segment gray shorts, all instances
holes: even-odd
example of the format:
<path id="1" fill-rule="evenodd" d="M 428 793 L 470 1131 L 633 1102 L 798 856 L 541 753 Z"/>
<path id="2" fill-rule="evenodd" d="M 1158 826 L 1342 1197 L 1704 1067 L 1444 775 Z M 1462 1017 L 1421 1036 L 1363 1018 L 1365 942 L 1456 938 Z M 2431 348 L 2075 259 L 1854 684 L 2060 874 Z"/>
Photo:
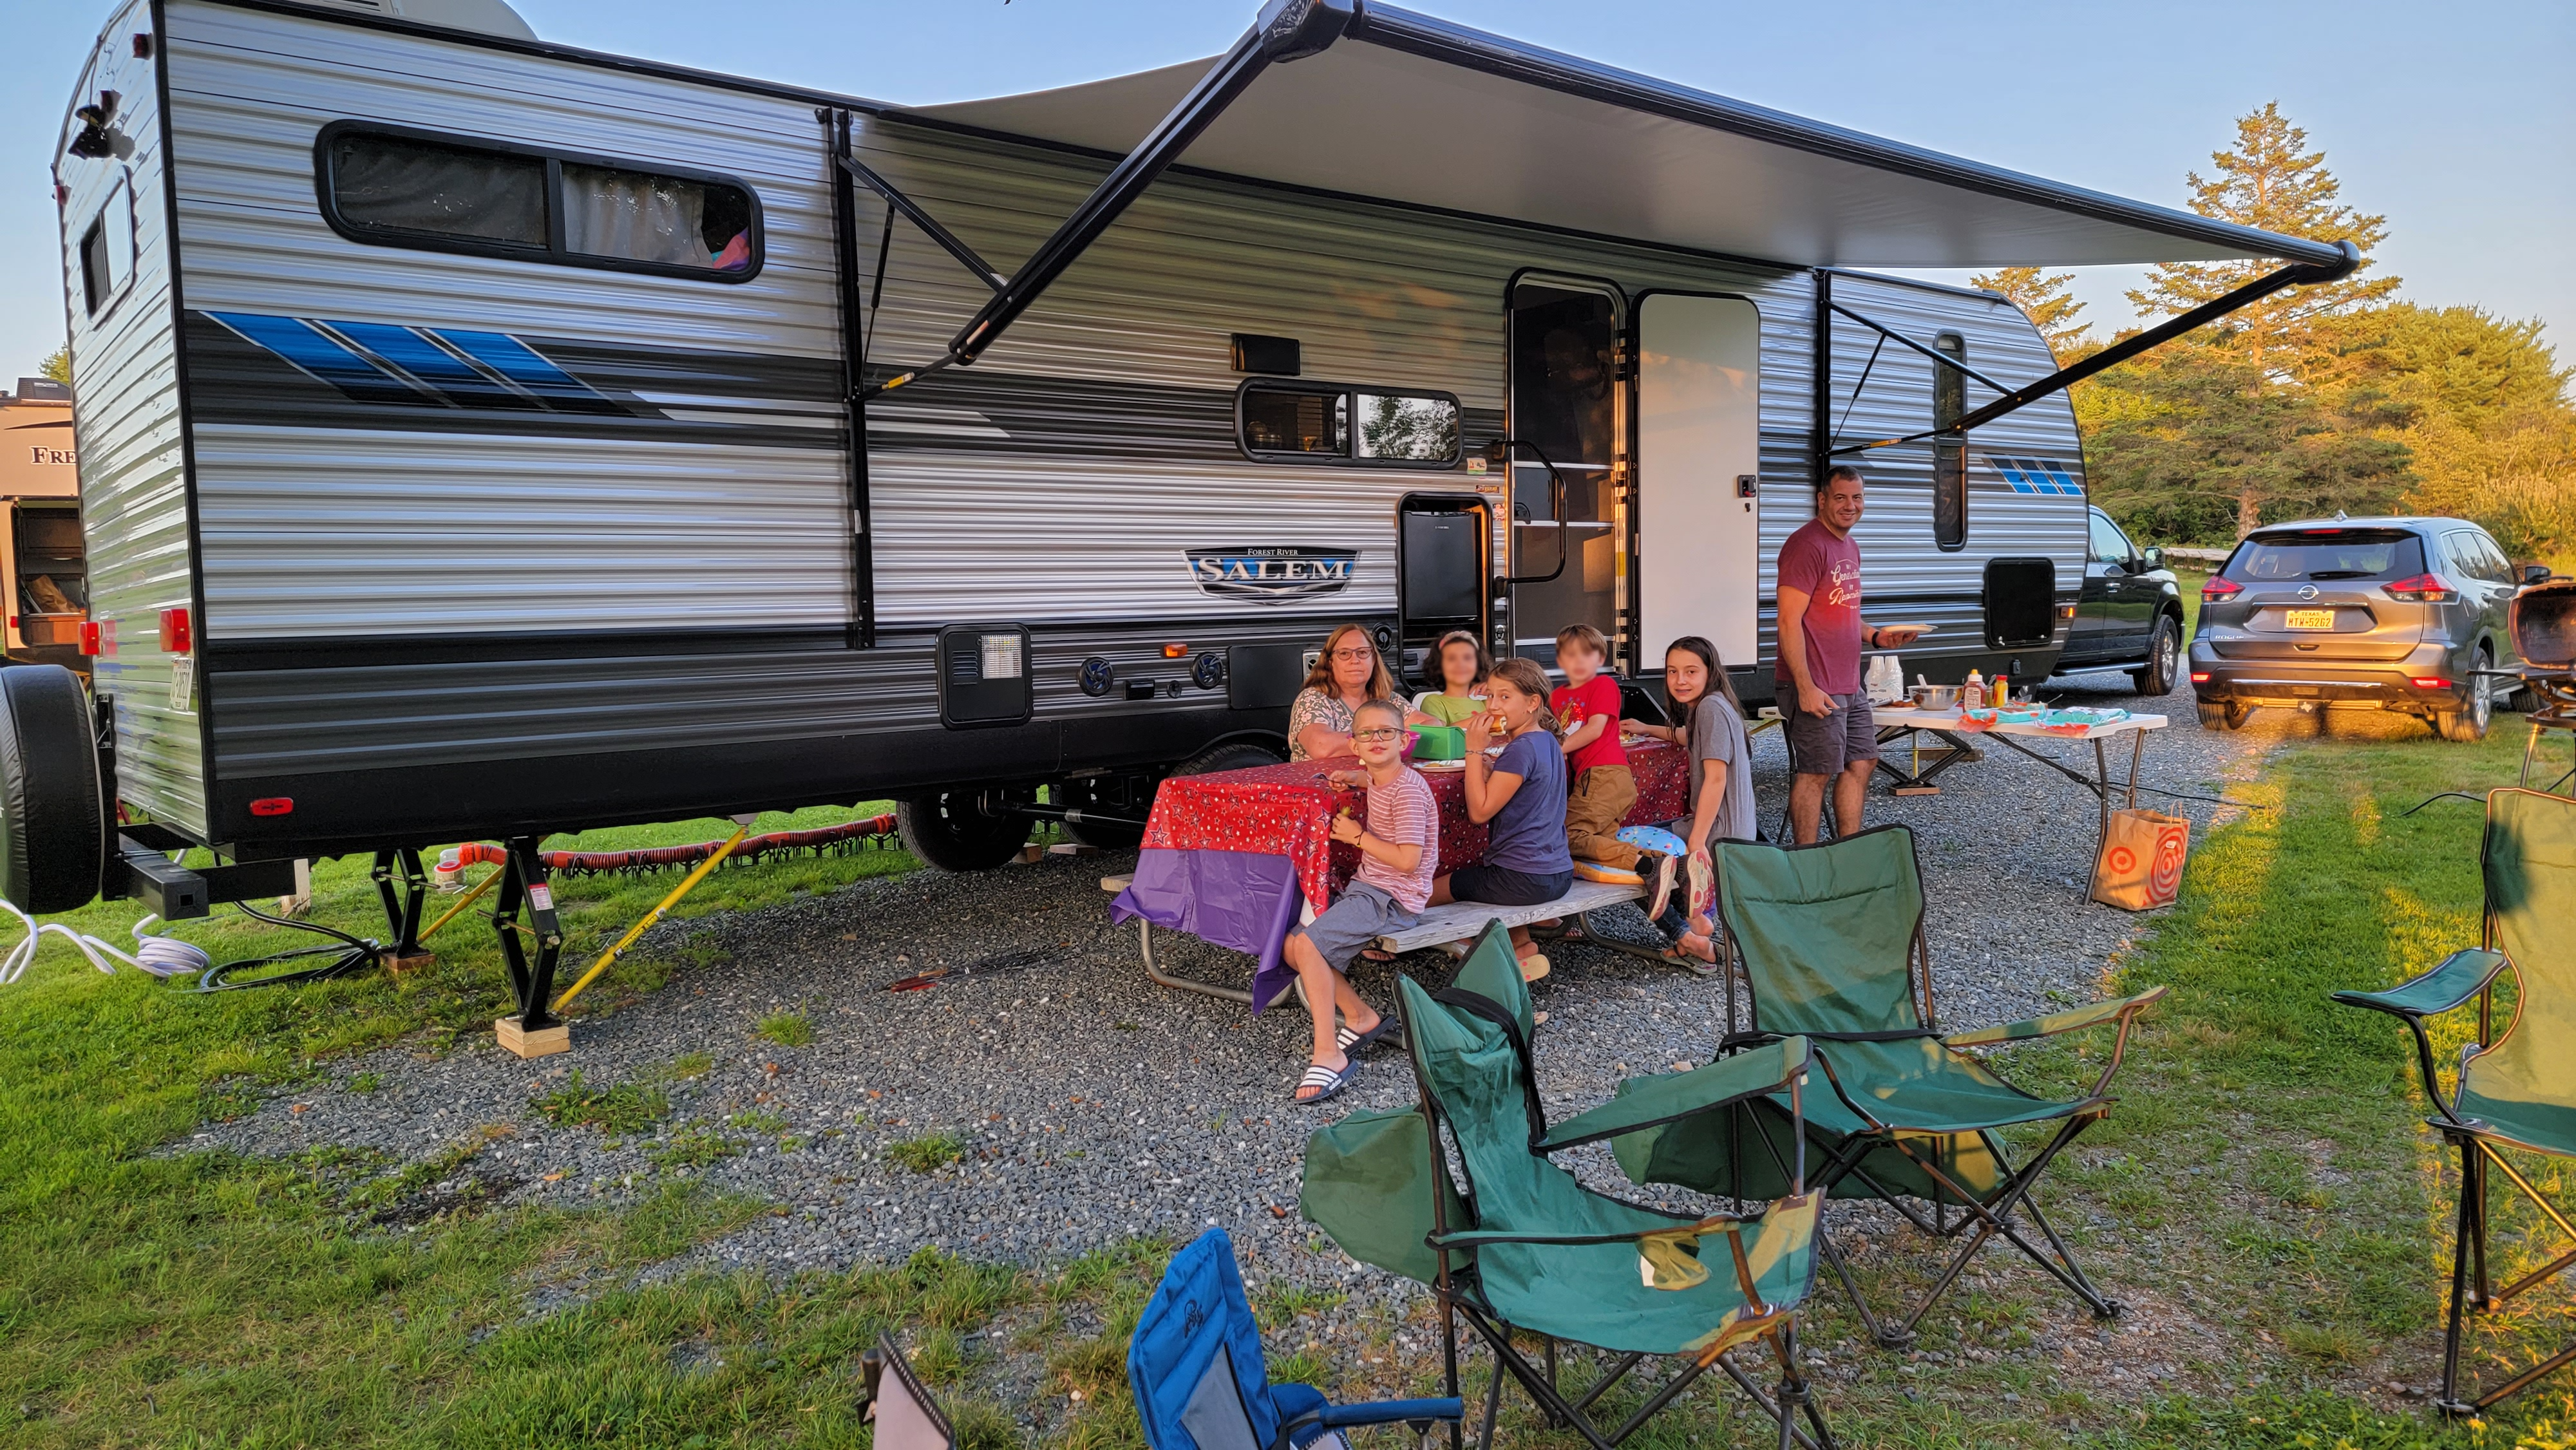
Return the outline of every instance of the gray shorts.
<path id="1" fill-rule="evenodd" d="M 1830 695 L 1836 709 L 1824 715 L 1813 715 L 1798 709 L 1793 686 L 1785 694 L 1788 738 L 1796 774 L 1833 776 L 1854 762 L 1874 762 L 1880 758 L 1872 709 L 1865 694 Z"/>
<path id="2" fill-rule="evenodd" d="M 1347 975 L 1351 961 L 1379 936 L 1399 932 L 1415 925 L 1419 916 L 1404 909 L 1388 892 L 1368 883 L 1355 880 L 1314 921 L 1292 931 L 1291 935 L 1305 935 L 1330 967 Z"/>

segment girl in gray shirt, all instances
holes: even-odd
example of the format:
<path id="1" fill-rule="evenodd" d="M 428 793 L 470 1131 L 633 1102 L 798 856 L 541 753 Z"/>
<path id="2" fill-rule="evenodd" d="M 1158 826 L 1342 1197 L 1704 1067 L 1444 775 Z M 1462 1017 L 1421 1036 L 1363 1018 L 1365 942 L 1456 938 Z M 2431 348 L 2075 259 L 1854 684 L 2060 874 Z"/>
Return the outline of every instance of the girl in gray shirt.
<path id="1" fill-rule="evenodd" d="M 1687 777 L 1689 814 L 1667 827 L 1691 848 L 1691 887 L 1687 905 L 1676 903 L 1657 924 L 1677 952 L 1703 962 L 1714 962 L 1704 850 L 1716 839 L 1756 839 L 1756 811 L 1750 774 L 1749 743 L 1741 708 L 1711 641 L 1695 636 L 1678 639 L 1668 648 L 1664 681 L 1676 724 L 1666 726 L 1623 720 L 1625 730 L 1685 746 L 1690 754 Z"/>

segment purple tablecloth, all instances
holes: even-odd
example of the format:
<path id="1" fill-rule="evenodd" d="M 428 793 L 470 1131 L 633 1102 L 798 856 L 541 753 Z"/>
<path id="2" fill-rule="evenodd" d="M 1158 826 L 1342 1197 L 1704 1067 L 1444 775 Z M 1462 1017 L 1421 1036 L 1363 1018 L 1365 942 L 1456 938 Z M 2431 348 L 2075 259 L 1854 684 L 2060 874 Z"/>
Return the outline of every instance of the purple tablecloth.
<path id="1" fill-rule="evenodd" d="M 1209 943 L 1254 955 L 1259 960 L 1251 993 L 1256 1015 L 1285 988 L 1294 975 L 1281 958 L 1285 935 L 1299 923 L 1304 898 L 1295 863 L 1285 856 L 1265 853 L 1149 848 L 1141 851 L 1132 882 L 1113 902 L 1113 923 L 1120 924 L 1139 916 L 1156 925 L 1189 933 Z"/>

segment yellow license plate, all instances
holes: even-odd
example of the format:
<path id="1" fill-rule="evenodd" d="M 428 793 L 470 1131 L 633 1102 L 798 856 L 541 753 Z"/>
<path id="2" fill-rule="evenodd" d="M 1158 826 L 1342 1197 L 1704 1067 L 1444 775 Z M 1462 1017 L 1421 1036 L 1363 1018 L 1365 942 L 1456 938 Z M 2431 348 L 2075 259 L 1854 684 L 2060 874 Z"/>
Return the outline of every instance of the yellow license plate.
<path id="1" fill-rule="evenodd" d="M 2293 629 L 2316 630 L 2332 630 L 2335 625 L 2335 611 L 2331 609 L 2302 609 L 2292 608 L 2285 612 L 2287 627 Z"/>

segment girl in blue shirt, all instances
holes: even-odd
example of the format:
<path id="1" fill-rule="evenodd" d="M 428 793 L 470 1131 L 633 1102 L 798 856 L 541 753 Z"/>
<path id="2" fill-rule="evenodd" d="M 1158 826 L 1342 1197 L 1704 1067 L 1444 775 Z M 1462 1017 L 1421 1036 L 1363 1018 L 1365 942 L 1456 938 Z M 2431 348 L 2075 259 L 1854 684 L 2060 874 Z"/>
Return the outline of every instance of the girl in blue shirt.
<path id="1" fill-rule="evenodd" d="M 1565 829 L 1567 794 L 1566 764 L 1547 702 L 1549 684 L 1543 671 L 1532 661 L 1516 658 L 1497 663 L 1487 683 L 1489 711 L 1468 717 L 1464 725 L 1467 748 L 1463 786 L 1470 819 L 1490 826 L 1488 847 L 1482 861 L 1436 879 L 1429 900 L 1432 905 L 1461 901 L 1517 906 L 1555 901 L 1569 891 L 1575 875 Z M 1524 926 L 1509 929 L 1525 980 L 1536 981 L 1551 969 Z M 1489 761 L 1484 750 L 1498 737 L 1504 741 L 1501 753 Z"/>

